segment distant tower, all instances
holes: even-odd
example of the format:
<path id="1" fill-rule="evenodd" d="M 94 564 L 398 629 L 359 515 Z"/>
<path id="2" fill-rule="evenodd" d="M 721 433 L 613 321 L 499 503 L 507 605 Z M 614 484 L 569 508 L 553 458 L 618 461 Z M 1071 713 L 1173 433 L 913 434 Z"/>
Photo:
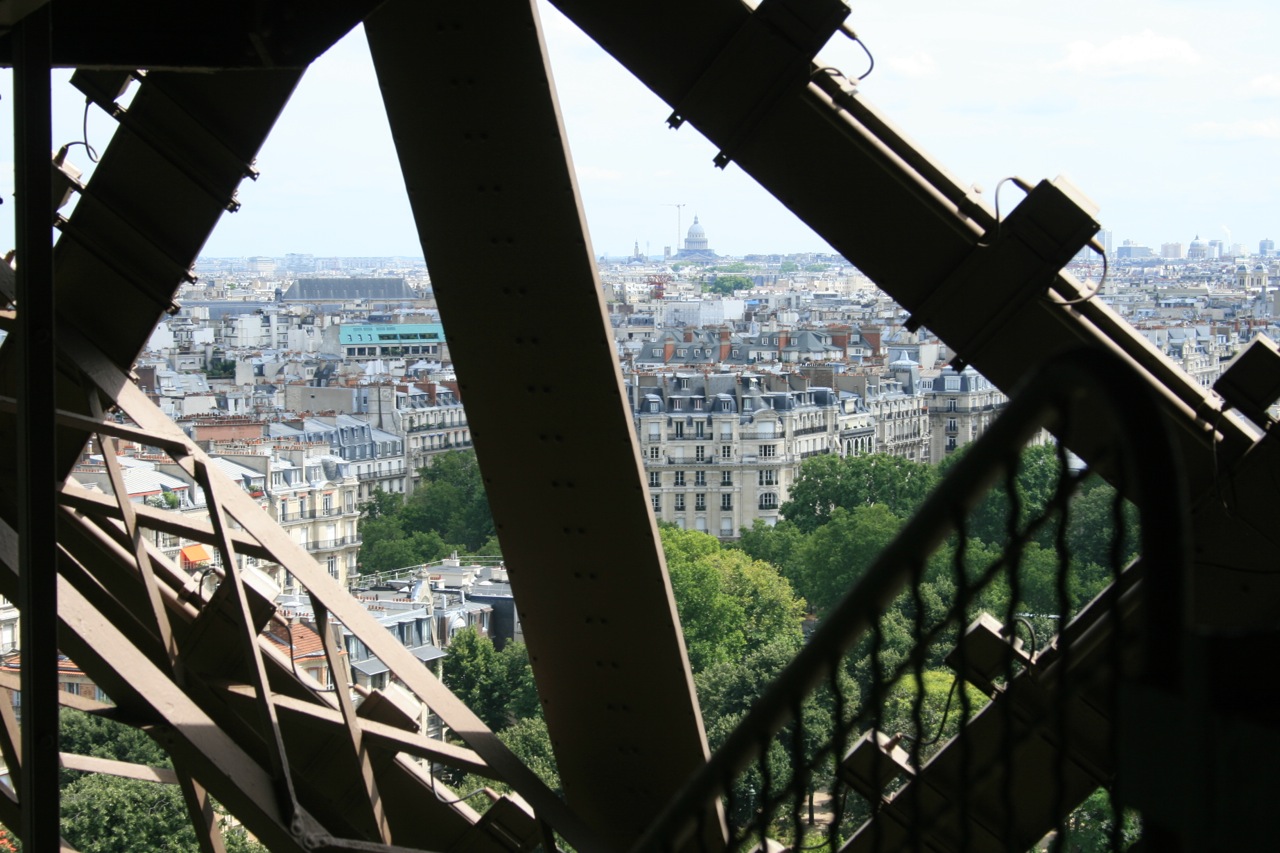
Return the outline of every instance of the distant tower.
<path id="1" fill-rule="evenodd" d="M 1275 255 L 1275 242 L 1271 239 L 1262 239 L 1259 244 L 1259 256 L 1268 257 Z"/>
<path id="2" fill-rule="evenodd" d="M 636 261 L 645 261 L 645 256 L 641 253 L 637 240 L 634 245 L 633 254 L 631 260 Z"/>

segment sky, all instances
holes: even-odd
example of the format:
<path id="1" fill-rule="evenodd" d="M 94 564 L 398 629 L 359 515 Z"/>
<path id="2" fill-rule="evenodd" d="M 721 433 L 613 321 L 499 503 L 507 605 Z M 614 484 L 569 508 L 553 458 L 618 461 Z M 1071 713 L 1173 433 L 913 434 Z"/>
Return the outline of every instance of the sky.
<path id="1" fill-rule="evenodd" d="M 962 181 L 983 186 L 988 197 L 1002 178 L 1015 175 L 1034 181 L 1065 174 L 1100 207 L 1099 219 L 1119 246 L 1126 239 L 1156 247 L 1165 242 L 1228 238 L 1256 251 L 1259 239 L 1280 237 L 1280 57 L 1274 46 L 1280 11 L 1274 0 L 1226 0 L 1216 4 L 1143 0 L 1054 4 L 1012 0 L 872 0 L 856 3 L 848 20 L 875 56 L 875 69 L 859 87 L 863 96 Z M 628 255 L 635 243 L 655 256 L 682 237 L 697 214 L 713 249 L 723 254 L 828 251 L 826 244 L 732 164 L 722 172 L 711 164 L 717 150 L 688 125 L 674 132 L 664 122 L 671 110 L 543 0 L 538 3 L 595 254 Z M 357 29 L 313 64 L 258 158 L 261 178 L 241 187 L 242 210 L 225 216 L 202 253 L 210 257 L 307 253 L 326 256 L 421 255 L 362 31 Z M 55 146 L 82 137 L 83 100 L 60 73 L 55 79 Z M 867 68 L 867 58 L 839 34 L 819 56 L 854 77 Z M 12 245 L 12 167 L 5 165 L 0 210 L 0 242 Z M 103 149 L 114 123 L 95 108 L 90 111 L 89 140 Z M 0 133 L 0 163 L 12 163 L 10 135 Z M 1006 211 L 1019 200 L 1016 188 L 1006 184 L 1000 202 Z M 8 72 L 0 81 L 0 96 L 10 105 Z M 85 167 L 83 149 L 72 148 L 72 160 Z"/>

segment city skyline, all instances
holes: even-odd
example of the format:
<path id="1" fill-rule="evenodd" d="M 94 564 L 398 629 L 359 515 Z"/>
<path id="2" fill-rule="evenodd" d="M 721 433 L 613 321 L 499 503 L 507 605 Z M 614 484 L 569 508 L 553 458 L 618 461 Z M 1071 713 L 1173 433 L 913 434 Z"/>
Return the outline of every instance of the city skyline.
<path id="1" fill-rule="evenodd" d="M 875 55 L 876 68 L 861 86 L 863 95 L 960 179 L 983 186 L 989 198 L 1001 178 L 1016 174 L 1033 181 L 1064 173 L 1101 207 L 1100 219 L 1118 247 L 1126 238 L 1155 248 L 1166 242 L 1221 239 L 1255 250 L 1260 240 L 1280 236 L 1269 202 L 1280 188 L 1271 157 L 1280 134 L 1280 76 L 1267 66 L 1266 23 L 1280 23 L 1280 12 L 1260 2 L 1233 2 L 1214 8 L 1213 26 L 1206 26 L 1203 10 L 1188 3 L 1137 2 L 1122 9 L 1087 1 L 1066 13 L 1031 12 L 1007 0 L 983 0 L 960 9 L 930 0 L 908 10 L 882 2 L 862 3 L 849 20 Z M 827 252 L 829 246 L 733 164 L 721 172 L 710 163 L 717 150 L 691 127 L 671 132 L 664 123 L 670 109 L 549 6 L 539 5 L 595 255 L 630 255 L 636 242 L 651 257 L 680 247 L 695 213 L 706 229 L 711 248 L 721 254 Z M 242 210 L 224 218 L 201 254 L 212 257 L 307 253 L 321 255 L 421 255 L 362 32 L 358 29 L 313 64 L 258 159 L 262 177 L 241 187 Z M 55 145 L 80 139 L 83 101 L 61 72 L 55 77 Z M 839 35 L 820 56 L 854 77 L 866 68 L 867 57 Z M 114 123 L 94 107 L 89 114 L 89 140 L 103 149 Z M 0 206 L 0 236 L 12 246 L 12 204 Z M 1015 206 L 1021 193 L 1007 184 L 1000 194 L 1003 211 Z M 82 147 L 74 147 L 69 159 L 89 171 Z M 5 138 L 0 158 L 12 163 L 11 140 Z M 11 167 L 6 169 L 4 195 L 12 197 Z"/>

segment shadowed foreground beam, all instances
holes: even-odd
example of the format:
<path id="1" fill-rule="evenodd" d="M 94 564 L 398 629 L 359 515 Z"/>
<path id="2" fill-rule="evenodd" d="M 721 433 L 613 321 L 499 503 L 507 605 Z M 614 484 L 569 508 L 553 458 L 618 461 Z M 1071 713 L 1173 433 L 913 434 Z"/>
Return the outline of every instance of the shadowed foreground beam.
<path id="1" fill-rule="evenodd" d="M 452 353 L 568 803 L 618 847 L 630 843 L 707 754 L 705 738 L 631 422 L 535 13 L 527 0 L 506 0 L 495 4 L 390 2 L 366 21 L 366 30 L 413 210 Z"/>

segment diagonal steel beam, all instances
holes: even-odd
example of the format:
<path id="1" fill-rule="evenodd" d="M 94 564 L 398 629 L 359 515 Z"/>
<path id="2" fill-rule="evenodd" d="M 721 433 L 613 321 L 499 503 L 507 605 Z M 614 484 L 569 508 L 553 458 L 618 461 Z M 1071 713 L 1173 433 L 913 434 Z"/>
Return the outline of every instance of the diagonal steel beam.
<path id="1" fill-rule="evenodd" d="M 316 619 L 316 630 L 320 635 L 329 669 L 330 677 L 350 742 L 353 756 L 358 764 L 360 773 L 374 821 L 384 844 L 392 844 L 391 833 L 369 753 L 365 747 L 361 728 L 351 696 L 350 669 L 338 648 L 333 626 L 328 620 L 328 612 L 323 605 L 313 600 L 312 604 Z"/>
<path id="2" fill-rule="evenodd" d="M 142 653 L 67 580 L 58 576 L 59 634 L 61 647 L 113 697 L 124 712 L 138 718 L 162 721 L 167 734 L 159 734 L 164 747 L 214 785 L 218 798 L 250 824 L 258 836 L 273 849 L 301 851 L 290 826 L 275 807 L 270 775 L 169 679 L 168 674 Z M 0 522 L 0 587 L 7 590 L 16 584 L 16 534 L 8 524 Z"/>
<path id="3" fill-rule="evenodd" d="M 219 508 L 242 526 L 244 532 L 262 544 L 329 612 L 357 635 L 376 656 L 390 667 L 402 683 L 430 708 L 485 761 L 494 775 L 511 785 L 567 842 L 580 849 L 598 849 L 601 845 L 596 834 L 489 730 L 486 725 L 343 589 L 245 493 L 229 485 L 216 493 Z M 186 437 L 108 357 L 75 331 L 69 330 L 60 340 L 65 353 L 135 424 L 161 438 L 185 444 L 187 454 L 176 460 L 191 477 L 210 465 L 208 456 Z M 210 471 L 210 481 L 222 476 L 218 471 Z M 394 792 L 382 791 L 389 798 Z"/>
<path id="4" fill-rule="evenodd" d="M 181 514 L 140 504 L 133 508 L 135 515 L 147 529 L 189 539 L 206 544 L 215 544 L 217 537 L 210 523 L 202 520 L 188 517 Z M 60 501 L 62 505 L 95 519 L 122 521 L 121 510 L 114 500 L 100 492 L 90 490 L 68 483 L 61 488 Z M 262 559 L 270 559 L 271 552 L 254 538 L 239 530 L 231 530 L 229 533 L 237 553 Z"/>
<path id="5" fill-rule="evenodd" d="M 185 804 L 194 829 L 201 853 L 225 853 L 226 848 L 213 803 L 206 789 L 188 773 L 178 770 L 173 774 L 181 788 Z"/>
<path id="6" fill-rule="evenodd" d="M 529 1 L 421 3 L 391 0 L 364 23 L 408 194 L 457 371 L 484 483 L 507 564 L 566 798 L 614 848 L 633 840 L 676 788 L 707 756 L 705 736 L 617 363 L 535 9 Z M 512 429 L 513 406 L 528 428 Z M 548 333 L 553 328 L 574 328 L 573 337 Z M 721 822 L 713 813 L 707 823 L 714 836 Z M 502 62 L 477 61 L 497 54 Z"/>

